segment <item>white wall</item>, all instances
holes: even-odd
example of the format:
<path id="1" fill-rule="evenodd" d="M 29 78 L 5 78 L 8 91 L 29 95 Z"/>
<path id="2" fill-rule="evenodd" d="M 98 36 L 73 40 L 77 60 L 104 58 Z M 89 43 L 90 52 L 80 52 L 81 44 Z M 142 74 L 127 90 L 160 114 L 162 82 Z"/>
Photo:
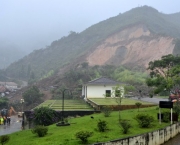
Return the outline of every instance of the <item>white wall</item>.
<path id="1" fill-rule="evenodd" d="M 106 93 L 105 89 L 106 90 L 111 90 L 112 93 L 112 86 L 87 86 L 87 98 L 104 98 Z"/>
<path id="2" fill-rule="evenodd" d="M 121 139 L 107 142 L 103 143 L 98 143 L 98 145 L 137 145 L 161 145 L 163 144 L 180 133 L 180 124 L 178 121 L 178 123 L 170 125 L 165 128 L 157 130 L 152 132 L 139 135 L 135 136 L 128 137 Z"/>
<path id="3" fill-rule="evenodd" d="M 82 91 L 82 95 L 85 95 L 85 97 L 90 98 L 104 98 L 106 93 L 106 90 L 111 90 L 111 94 L 113 91 L 113 89 L 111 89 L 117 85 L 111 86 L 113 85 L 109 86 L 111 85 L 107 86 L 109 85 L 104 85 L 102 86 L 87 86 L 87 91 L 86 93 L 86 88 L 85 86 L 82 90 L 84 91 Z M 87 97 L 86 95 L 87 93 Z"/>
<path id="4" fill-rule="evenodd" d="M 7 85 L 5 86 L 9 89 L 17 89 L 17 86 L 13 86 Z"/>

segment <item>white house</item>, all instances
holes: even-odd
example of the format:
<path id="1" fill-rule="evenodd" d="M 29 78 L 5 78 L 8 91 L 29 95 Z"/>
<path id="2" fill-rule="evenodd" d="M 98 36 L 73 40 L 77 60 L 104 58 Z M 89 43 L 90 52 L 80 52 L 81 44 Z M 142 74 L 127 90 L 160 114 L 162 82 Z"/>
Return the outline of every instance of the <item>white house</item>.
<path id="1" fill-rule="evenodd" d="M 4 97 L 5 96 L 6 88 L 4 86 L 0 86 L 0 97 Z"/>
<path id="2" fill-rule="evenodd" d="M 125 96 L 124 95 L 124 89 L 123 84 L 117 81 L 115 81 L 109 78 L 105 77 L 102 77 L 97 79 L 87 82 L 89 83 L 84 84 L 82 88 L 82 96 L 84 96 L 85 101 L 88 98 L 98 98 L 113 97 L 115 96 L 111 96 L 121 92 L 121 97 Z M 119 86 L 119 89 L 117 90 L 116 91 L 116 93 L 113 93 L 115 90 L 112 89 L 115 87 L 116 87 Z"/>
<path id="3" fill-rule="evenodd" d="M 0 82 L 0 86 L 3 86 L 10 90 L 17 89 L 18 87 L 18 85 L 16 83 L 12 82 Z"/>

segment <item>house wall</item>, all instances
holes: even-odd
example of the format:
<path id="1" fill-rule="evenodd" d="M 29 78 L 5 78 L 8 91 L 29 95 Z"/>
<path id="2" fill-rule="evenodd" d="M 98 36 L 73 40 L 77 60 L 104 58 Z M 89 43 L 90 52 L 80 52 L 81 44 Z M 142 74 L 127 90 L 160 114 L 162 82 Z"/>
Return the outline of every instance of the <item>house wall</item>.
<path id="1" fill-rule="evenodd" d="M 111 90 L 111 94 L 113 91 L 113 89 L 112 88 L 116 86 L 111 85 L 107 86 L 109 85 L 105 85 L 99 86 L 96 85 L 92 86 L 83 86 L 82 93 L 83 96 L 84 94 L 85 98 L 104 98 L 106 93 L 106 90 Z M 124 91 L 123 87 L 122 88 Z"/>
<path id="2" fill-rule="evenodd" d="M 112 86 L 87 86 L 87 98 L 104 98 L 106 93 L 105 89 L 106 90 L 111 90 L 112 93 Z"/>
<path id="3" fill-rule="evenodd" d="M 6 88 L 11 89 L 17 89 L 19 87 L 16 86 L 6 85 Z"/>

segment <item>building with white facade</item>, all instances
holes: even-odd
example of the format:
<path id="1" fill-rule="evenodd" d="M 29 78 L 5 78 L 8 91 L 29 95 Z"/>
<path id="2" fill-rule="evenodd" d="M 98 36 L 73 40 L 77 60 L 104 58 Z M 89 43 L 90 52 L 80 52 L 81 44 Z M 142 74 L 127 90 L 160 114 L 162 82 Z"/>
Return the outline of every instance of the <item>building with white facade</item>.
<path id="1" fill-rule="evenodd" d="M 3 86 L 10 90 L 17 89 L 18 89 L 18 85 L 16 83 L 12 82 L 0 82 L 0 86 Z"/>
<path id="2" fill-rule="evenodd" d="M 122 98 L 123 96 L 124 98 L 124 89 L 123 84 L 117 81 L 115 81 L 109 78 L 106 77 L 103 77 L 90 81 L 82 86 L 82 96 L 84 96 L 84 99 L 87 100 L 89 98 L 100 98 L 111 97 L 115 97 L 116 94 L 120 94 Z M 115 90 L 114 88 L 116 87 L 117 89 Z"/>

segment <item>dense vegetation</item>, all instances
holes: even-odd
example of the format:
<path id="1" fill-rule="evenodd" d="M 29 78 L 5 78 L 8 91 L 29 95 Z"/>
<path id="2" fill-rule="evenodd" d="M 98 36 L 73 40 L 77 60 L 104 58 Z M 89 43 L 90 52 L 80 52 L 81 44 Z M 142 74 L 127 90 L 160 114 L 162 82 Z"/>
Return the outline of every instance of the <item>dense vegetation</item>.
<path id="1" fill-rule="evenodd" d="M 97 142 L 104 142 L 117 139 L 144 133 L 150 132 L 158 129 L 163 128 L 168 125 L 170 125 L 170 122 L 162 122 L 160 125 L 157 119 L 158 108 L 154 107 L 149 108 L 140 109 L 139 113 L 137 110 L 138 109 L 122 111 L 121 114 L 122 120 L 128 120 L 131 126 L 126 134 L 124 134 L 122 128 L 119 124 L 118 119 L 118 112 L 114 111 L 113 111 L 109 117 L 104 117 L 104 113 L 98 114 L 97 113 L 90 116 L 88 115 L 83 117 L 73 118 L 69 118 L 68 121 L 70 124 L 70 126 L 59 127 L 55 124 L 48 126 L 48 130 L 47 134 L 43 137 L 36 137 L 38 136 L 34 134 L 33 135 L 31 130 L 25 130 L 13 133 L 9 135 L 10 139 L 7 145 L 15 144 L 28 145 L 33 145 L 31 144 L 38 145 L 42 145 L 40 144 L 47 145 L 51 144 L 56 145 L 79 145 L 84 144 L 80 139 L 80 138 L 84 137 L 81 131 L 86 132 L 93 132 L 92 136 L 88 138 L 87 137 L 87 142 L 86 144 L 91 144 Z M 151 125 L 147 128 L 141 128 L 139 122 L 134 118 L 139 114 L 146 114 L 153 117 L 154 118 L 154 122 L 149 122 L 153 125 Z M 105 120 L 106 122 L 107 127 L 105 131 L 106 132 L 100 132 L 98 126 L 99 120 L 101 120 L 101 122 Z M 100 124 L 101 128 L 102 127 L 104 123 Z M 91 116 L 95 117 L 92 120 Z M 164 111 L 163 109 L 162 112 Z M 86 143 L 86 138 L 85 141 Z"/>
<path id="2" fill-rule="evenodd" d="M 154 93 L 157 94 L 161 92 L 166 91 L 176 94 L 177 93 L 179 93 L 180 85 L 179 87 L 180 79 L 180 66 L 179 64 L 180 60 L 180 56 L 167 55 L 162 57 L 161 60 L 157 60 L 149 62 L 149 66 L 148 68 L 150 71 L 150 76 L 146 81 L 147 85 L 153 87 L 154 87 Z"/>
<path id="3" fill-rule="evenodd" d="M 115 17 L 110 18 L 92 26 L 80 33 L 72 32 L 67 36 L 55 41 L 51 43 L 51 45 L 44 49 L 36 50 L 29 55 L 14 63 L 9 66 L 6 70 L 6 74 L 11 77 L 33 81 L 36 79 L 44 78 L 57 72 L 61 68 L 62 68 L 71 63 L 81 56 L 86 53 L 89 49 L 98 44 L 108 36 L 117 32 L 121 30 L 126 27 L 137 24 L 141 23 L 146 25 L 150 31 L 154 33 L 163 35 L 172 36 L 176 38 L 180 38 L 180 20 L 179 22 L 180 13 L 173 14 L 169 15 L 160 13 L 156 10 L 152 8 L 147 6 L 135 8 L 127 12 L 120 14 Z"/>
<path id="4" fill-rule="evenodd" d="M 4 97 L 0 97 L 0 109 L 6 108 L 8 105 L 8 100 L 9 102 L 8 98 Z"/>
<path id="5" fill-rule="evenodd" d="M 59 120 L 59 117 L 55 110 L 52 109 L 48 107 L 41 107 L 34 109 L 34 118 L 33 120 L 36 125 L 40 125 L 47 126 L 52 124 L 58 121 L 56 120 Z"/>
<path id="6" fill-rule="evenodd" d="M 53 84 L 59 86 L 58 88 L 53 88 L 51 92 L 53 94 L 53 98 L 56 99 L 61 98 L 62 96 L 62 91 L 66 88 L 77 88 L 73 90 L 73 93 L 74 97 L 79 97 L 81 94 L 82 84 L 86 83 L 91 80 L 104 76 L 111 78 L 120 82 L 126 84 L 125 87 L 127 91 L 133 91 L 137 92 L 140 88 L 146 92 L 148 91 L 148 89 L 145 85 L 145 81 L 147 77 L 147 74 L 139 70 L 134 70 L 130 71 L 129 69 L 122 66 L 118 67 L 117 67 L 110 65 L 100 66 L 88 67 L 88 64 L 82 63 L 81 66 L 71 69 L 68 72 L 64 74 L 64 78 L 59 79 L 55 78 Z M 68 95 L 65 96 L 68 98 Z M 70 95 L 69 98 L 71 97 Z"/>
<path id="7" fill-rule="evenodd" d="M 40 91 L 36 86 L 31 86 L 30 88 L 25 91 L 22 95 L 23 98 L 26 103 L 26 105 L 28 105 L 36 103 L 40 103 L 43 95 Z"/>

